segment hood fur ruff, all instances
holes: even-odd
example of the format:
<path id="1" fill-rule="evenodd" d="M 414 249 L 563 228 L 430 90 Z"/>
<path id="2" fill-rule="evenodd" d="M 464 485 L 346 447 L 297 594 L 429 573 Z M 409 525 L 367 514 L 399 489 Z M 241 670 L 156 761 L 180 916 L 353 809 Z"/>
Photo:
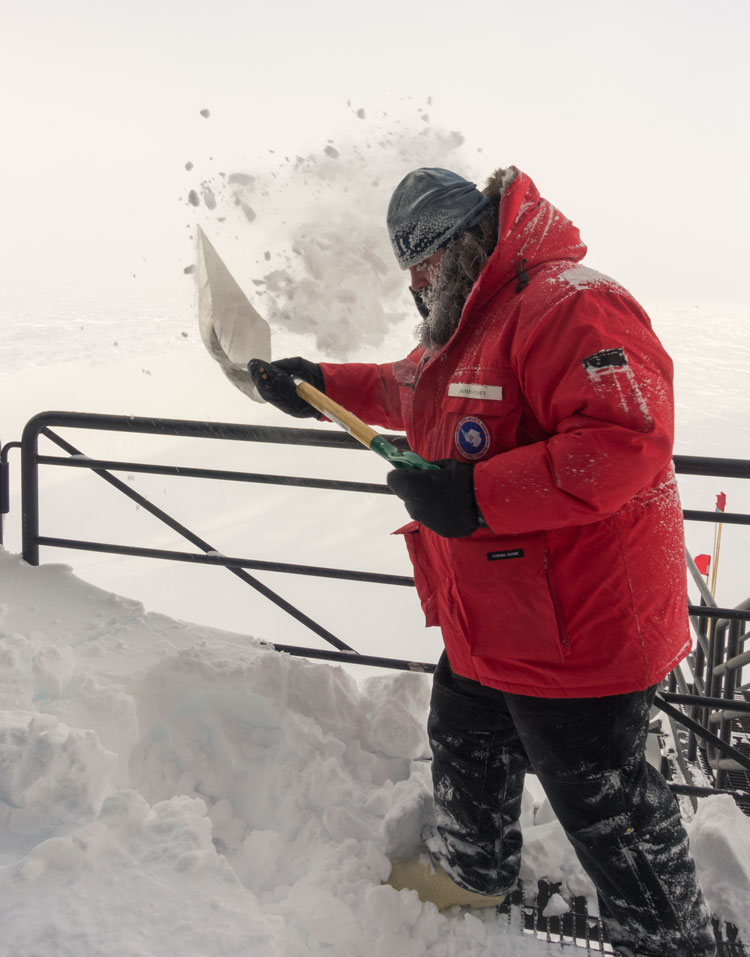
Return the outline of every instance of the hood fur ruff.
<path id="1" fill-rule="evenodd" d="M 507 168 L 499 168 L 492 173 L 488 179 L 486 185 L 482 191 L 491 201 L 498 205 L 503 192 L 508 185 L 518 176 L 518 170 L 512 166 Z"/>

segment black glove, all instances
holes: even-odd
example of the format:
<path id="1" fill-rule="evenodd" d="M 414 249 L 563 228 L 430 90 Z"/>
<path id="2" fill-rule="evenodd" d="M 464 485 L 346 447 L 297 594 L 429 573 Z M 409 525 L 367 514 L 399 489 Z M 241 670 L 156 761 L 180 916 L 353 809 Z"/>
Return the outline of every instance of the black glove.
<path id="1" fill-rule="evenodd" d="M 271 362 L 251 358 L 248 364 L 248 370 L 256 387 L 262 398 L 284 412 L 297 418 L 312 417 L 323 419 L 322 415 L 297 394 L 292 377 L 296 376 L 312 385 L 321 392 L 325 392 L 324 378 L 320 365 L 308 361 L 300 357 L 294 357 Z"/>
<path id="2" fill-rule="evenodd" d="M 468 537 L 483 523 L 475 498 L 473 482 L 473 465 L 450 459 L 442 459 L 433 463 L 440 466 L 440 470 L 398 469 L 387 474 L 387 483 L 390 489 L 403 500 L 411 517 L 439 535 L 448 538 Z"/>

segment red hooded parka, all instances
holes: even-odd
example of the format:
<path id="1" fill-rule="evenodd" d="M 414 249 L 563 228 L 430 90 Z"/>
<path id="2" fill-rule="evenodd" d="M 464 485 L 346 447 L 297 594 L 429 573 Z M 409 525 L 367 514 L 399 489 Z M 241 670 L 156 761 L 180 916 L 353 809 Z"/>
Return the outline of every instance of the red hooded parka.
<path id="1" fill-rule="evenodd" d="M 413 521 L 403 528 L 427 625 L 440 625 L 451 666 L 456 673 L 504 691 L 542 697 L 594 697 L 641 690 L 661 680 L 690 650 L 682 513 L 671 460 L 673 437 L 672 364 L 637 301 L 612 280 L 579 264 L 586 251 L 575 226 L 545 200 L 525 173 L 519 172 L 501 193 L 498 243 L 467 299 L 457 331 L 443 348 L 427 358 L 421 348 L 395 364 L 322 364 L 327 394 L 372 425 L 406 432 L 411 447 L 428 461 L 450 457 L 473 464 L 476 500 L 487 525 L 466 538 L 445 539 Z"/>

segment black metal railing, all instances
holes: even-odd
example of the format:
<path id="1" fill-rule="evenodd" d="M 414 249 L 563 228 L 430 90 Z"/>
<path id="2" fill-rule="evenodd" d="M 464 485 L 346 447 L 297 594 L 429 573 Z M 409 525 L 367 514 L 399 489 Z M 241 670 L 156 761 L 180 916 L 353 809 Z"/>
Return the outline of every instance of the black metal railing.
<path id="1" fill-rule="evenodd" d="M 117 416 L 88 413 L 46 412 L 33 417 L 24 428 L 21 444 L 22 550 L 24 559 L 31 565 L 38 564 L 40 546 L 49 546 L 222 566 L 332 646 L 359 658 L 351 646 L 247 572 L 248 568 L 412 587 L 414 581 L 409 577 L 273 562 L 223 555 L 211 544 L 115 476 L 112 471 L 122 471 L 238 482 L 282 485 L 390 495 L 390 490 L 382 484 L 159 465 L 90 458 L 52 429 L 59 427 L 142 434 L 359 450 L 364 448 L 347 434 L 316 429 L 279 428 L 181 420 Z M 39 469 L 41 465 L 88 469 L 196 547 L 200 552 L 183 552 L 43 536 L 39 529 Z M 65 456 L 40 455 L 38 445 L 42 435 L 65 452 Z M 388 436 L 395 444 L 406 445 L 402 436 Z M 395 660 L 382 658 L 383 666 L 388 667 Z M 414 662 L 411 667 L 429 668 Z"/>
<path id="2" fill-rule="evenodd" d="M 154 464 L 89 457 L 53 430 L 61 428 L 356 450 L 363 448 L 347 434 L 319 429 L 287 428 L 66 412 L 44 412 L 32 418 L 25 427 L 21 442 L 12 442 L 0 448 L 0 543 L 2 539 L 2 516 L 8 512 L 10 484 L 8 454 L 13 449 L 21 449 L 22 526 L 23 558 L 32 565 L 39 564 L 39 548 L 45 546 L 126 555 L 223 567 L 324 640 L 334 650 L 285 645 L 273 646 L 290 654 L 388 668 L 432 672 L 434 664 L 359 654 L 354 648 L 250 574 L 250 569 L 400 586 L 414 585 L 410 577 L 222 555 L 208 542 L 111 473 L 119 471 L 213 480 L 390 495 L 390 490 L 383 484 Z M 734 725 L 750 711 L 750 701 L 738 700 L 737 676 L 750 657 L 741 647 L 750 633 L 744 623 L 750 620 L 750 600 L 737 608 L 718 608 L 703 584 L 701 604 L 688 606 L 696 630 L 697 648 L 691 659 L 689 681 L 678 668 L 671 675 L 667 687 L 657 697 L 657 706 L 689 734 L 688 757 L 694 760 L 700 740 L 709 765 L 714 769 L 716 789 L 677 781 L 670 784 L 675 792 L 694 795 L 727 791 L 750 810 L 750 754 L 733 743 Z M 179 551 L 41 535 L 39 525 L 39 468 L 45 466 L 90 470 L 190 543 L 197 551 Z M 750 460 L 674 456 L 677 473 L 750 479 Z M 685 520 L 749 525 L 750 515 L 687 510 Z M 65 455 L 39 454 L 40 436 L 55 444 Z M 387 436 L 400 448 L 408 448 L 404 436 Z M 743 776 L 739 782 L 729 780 L 728 774 L 739 771 Z"/>

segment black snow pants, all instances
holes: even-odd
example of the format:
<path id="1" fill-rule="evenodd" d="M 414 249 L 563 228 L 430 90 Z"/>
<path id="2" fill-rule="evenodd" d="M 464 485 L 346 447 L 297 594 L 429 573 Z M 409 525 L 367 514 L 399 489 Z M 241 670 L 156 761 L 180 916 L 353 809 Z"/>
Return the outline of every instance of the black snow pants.
<path id="1" fill-rule="evenodd" d="M 505 693 L 453 674 L 444 653 L 435 672 L 428 729 L 433 753 L 432 769 L 438 834 L 436 859 L 462 886 L 491 896 L 511 892 L 518 878 L 522 840 L 519 822 L 525 773 L 531 767 L 540 782 L 581 863 L 597 889 L 603 921 L 617 954 L 662 957 L 708 957 L 717 951 L 711 924 L 676 802 L 663 777 L 645 760 L 646 739 L 655 688 L 611 697 L 572 699 L 546 699 Z"/>

